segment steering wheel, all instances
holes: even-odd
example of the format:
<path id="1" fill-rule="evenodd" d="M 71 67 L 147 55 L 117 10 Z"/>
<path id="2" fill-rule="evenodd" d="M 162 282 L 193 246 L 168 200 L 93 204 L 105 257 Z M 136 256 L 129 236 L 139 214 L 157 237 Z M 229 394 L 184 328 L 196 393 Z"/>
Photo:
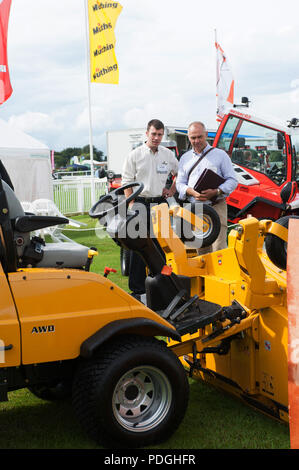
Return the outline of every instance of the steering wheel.
<path id="1" fill-rule="evenodd" d="M 89 216 L 92 218 L 97 218 L 99 219 L 113 213 L 115 214 L 119 212 L 119 207 L 124 204 L 126 205 L 126 209 L 131 201 L 137 197 L 142 191 L 144 187 L 143 183 L 134 182 L 136 183 L 129 183 L 118 188 L 112 191 L 100 198 L 98 202 L 93 205 L 89 212 Z M 124 199 L 120 202 L 120 197 L 125 189 L 128 189 L 136 187 L 136 188 L 129 197 Z M 104 207 L 99 207 L 104 204 Z M 106 207 L 109 206 L 109 208 Z"/>

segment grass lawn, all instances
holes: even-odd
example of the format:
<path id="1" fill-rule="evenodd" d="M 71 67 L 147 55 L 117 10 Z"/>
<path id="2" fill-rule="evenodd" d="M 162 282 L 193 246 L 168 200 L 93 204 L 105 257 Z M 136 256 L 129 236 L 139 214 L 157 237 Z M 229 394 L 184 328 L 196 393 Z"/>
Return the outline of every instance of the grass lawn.
<path id="1" fill-rule="evenodd" d="M 252 409 L 235 398 L 206 384 L 190 379 L 190 400 L 186 415 L 181 425 L 175 434 L 167 442 L 151 449 L 290 449 L 289 430 L 287 425 L 278 422 Z M 101 449 L 98 445 L 86 438 L 80 429 L 75 419 L 70 403 L 64 401 L 60 402 L 49 402 L 38 399 L 27 390 L 23 389 L 9 394 L 9 403 L 0 403 L 0 449 Z M 93 231 L 67 231 L 67 236 L 72 236 L 75 240 L 88 246 L 96 246 L 100 253 L 95 259 L 91 270 L 102 274 L 106 265 L 115 269 L 118 273 L 111 273 L 109 278 L 127 291 L 127 278 L 123 278 L 120 273 L 119 248 L 110 238 L 99 238 L 95 236 Z M 94 222 L 87 215 L 79 219 L 89 225 L 85 229 L 94 226 Z"/>

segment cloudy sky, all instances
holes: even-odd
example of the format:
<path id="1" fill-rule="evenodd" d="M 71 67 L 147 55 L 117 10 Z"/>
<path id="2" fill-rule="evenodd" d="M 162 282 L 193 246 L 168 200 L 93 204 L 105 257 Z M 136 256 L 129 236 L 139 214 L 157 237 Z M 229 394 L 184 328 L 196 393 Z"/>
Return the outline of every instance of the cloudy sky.
<path id="1" fill-rule="evenodd" d="M 299 1 L 292 0 L 283 3 L 276 0 L 252 0 L 246 3 L 235 0 L 220 1 L 180 0 L 121 0 L 123 9 L 116 26 L 116 52 L 120 73 L 119 85 L 91 84 L 93 144 L 106 152 L 106 131 L 144 126 L 149 119 L 156 117 L 173 126 L 187 126 L 192 120 L 202 120 L 211 128 L 216 128 L 216 75 L 214 33 L 216 28 L 218 40 L 229 60 L 235 80 L 235 101 L 239 102 L 242 96 L 248 96 L 252 103 L 252 113 L 285 121 L 299 115 Z M 13 94 L 0 108 L 0 117 L 45 143 L 53 150 L 89 144 L 88 84 L 87 80 L 85 0 L 12 0 L 8 34 L 8 58 Z"/>

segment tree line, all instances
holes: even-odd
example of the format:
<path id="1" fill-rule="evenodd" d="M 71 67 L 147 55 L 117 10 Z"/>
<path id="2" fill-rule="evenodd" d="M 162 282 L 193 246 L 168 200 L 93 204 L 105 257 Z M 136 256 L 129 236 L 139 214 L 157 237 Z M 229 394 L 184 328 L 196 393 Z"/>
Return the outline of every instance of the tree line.
<path id="1" fill-rule="evenodd" d="M 63 150 L 59 152 L 54 151 L 54 160 L 56 169 L 61 168 L 65 168 L 71 166 L 70 161 L 71 157 L 77 156 L 80 161 L 82 156 L 84 159 L 89 160 L 90 158 L 90 146 L 86 144 L 83 148 L 75 147 L 70 147 Z M 99 161 L 106 161 L 106 157 L 102 151 L 93 146 L 93 156 L 94 160 Z"/>

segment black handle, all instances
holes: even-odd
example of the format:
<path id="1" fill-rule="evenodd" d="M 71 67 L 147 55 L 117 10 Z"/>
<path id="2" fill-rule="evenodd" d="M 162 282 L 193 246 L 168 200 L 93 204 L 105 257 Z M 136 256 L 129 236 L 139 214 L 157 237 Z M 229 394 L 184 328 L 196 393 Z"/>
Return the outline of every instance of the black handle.
<path id="1" fill-rule="evenodd" d="M 13 347 L 13 346 L 11 343 L 10 345 L 2 347 L 0 347 L 0 351 L 7 351 L 12 349 Z"/>

